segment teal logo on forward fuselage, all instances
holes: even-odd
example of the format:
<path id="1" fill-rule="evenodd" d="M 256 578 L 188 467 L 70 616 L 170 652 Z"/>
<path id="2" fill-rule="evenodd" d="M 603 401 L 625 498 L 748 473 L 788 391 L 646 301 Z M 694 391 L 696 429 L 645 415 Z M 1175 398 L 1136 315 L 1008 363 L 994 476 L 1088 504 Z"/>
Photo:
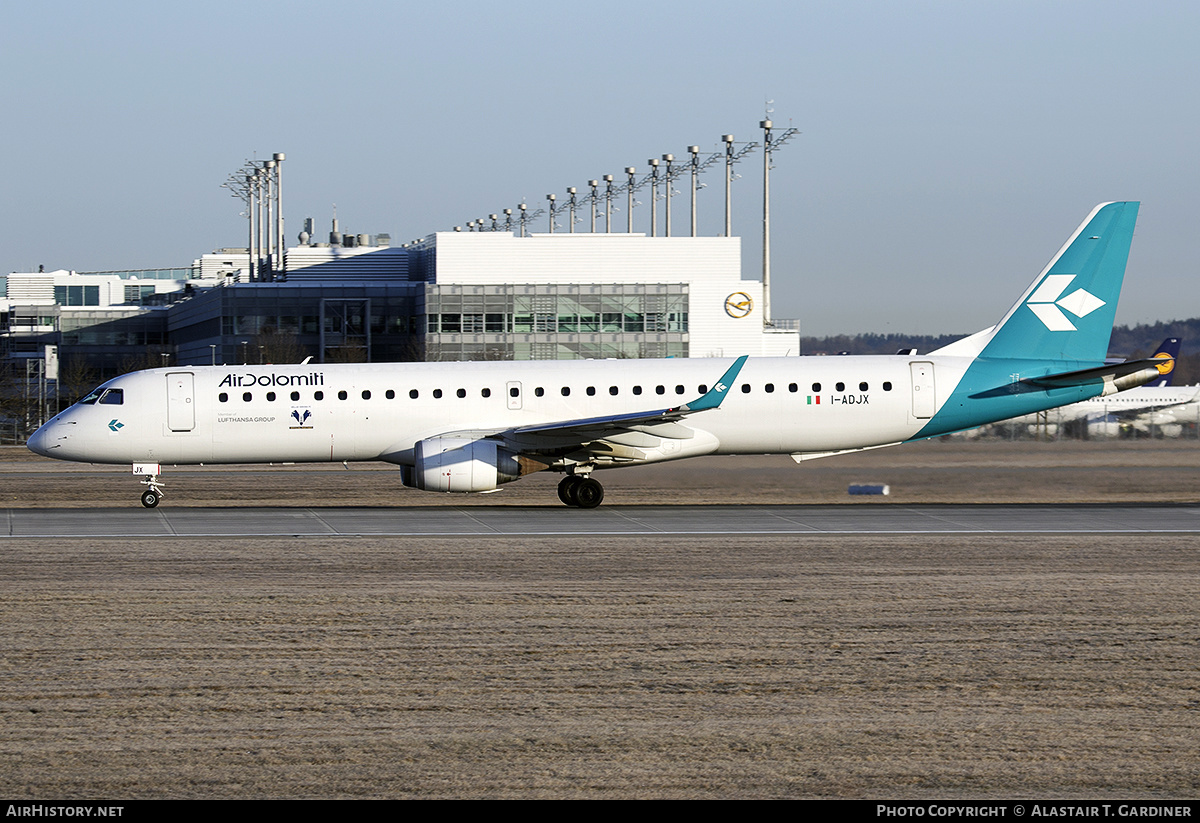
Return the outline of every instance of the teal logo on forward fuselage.
<path id="1" fill-rule="evenodd" d="M 113 418 L 108 424 L 108 427 L 111 431 L 115 432 L 124 427 L 124 424 L 119 422 L 118 419 Z"/>

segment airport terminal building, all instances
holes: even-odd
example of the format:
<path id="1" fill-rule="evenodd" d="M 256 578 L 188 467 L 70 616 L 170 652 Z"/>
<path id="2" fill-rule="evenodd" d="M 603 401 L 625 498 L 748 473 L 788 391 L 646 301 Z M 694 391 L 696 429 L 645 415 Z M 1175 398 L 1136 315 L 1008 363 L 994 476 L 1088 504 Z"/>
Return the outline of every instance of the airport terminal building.
<path id="1" fill-rule="evenodd" d="M 87 357 L 106 375 L 120 372 L 122 357 L 149 352 L 172 365 L 292 361 L 311 356 L 314 362 L 349 361 L 477 360 L 753 356 L 791 356 L 799 353 L 798 332 L 763 326 L 761 282 L 742 280 L 739 237 L 649 237 L 640 234 L 563 233 L 520 236 L 507 232 L 438 232 L 406 247 L 306 244 L 286 250 L 286 275 L 269 282 L 248 282 L 246 249 L 224 249 L 197 260 L 190 269 L 157 270 L 154 278 L 127 272 L 13 274 L 6 278 L 1 332 L 7 357 L 36 357 L 44 344 L 60 345 L 62 358 Z"/>

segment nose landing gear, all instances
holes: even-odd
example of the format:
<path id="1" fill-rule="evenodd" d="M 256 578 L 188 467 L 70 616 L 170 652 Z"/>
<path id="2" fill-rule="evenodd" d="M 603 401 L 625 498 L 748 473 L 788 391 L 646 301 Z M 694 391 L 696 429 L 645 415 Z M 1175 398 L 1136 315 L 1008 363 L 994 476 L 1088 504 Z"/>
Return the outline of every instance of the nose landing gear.
<path id="1" fill-rule="evenodd" d="M 133 464 L 133 474 L 145 476 L 141 484 L 148 487 L 141 495 L 141 504 L 146 508 L 156 508 L 164 494 L 161 483 L 158 479 L 160 464 Z"/>

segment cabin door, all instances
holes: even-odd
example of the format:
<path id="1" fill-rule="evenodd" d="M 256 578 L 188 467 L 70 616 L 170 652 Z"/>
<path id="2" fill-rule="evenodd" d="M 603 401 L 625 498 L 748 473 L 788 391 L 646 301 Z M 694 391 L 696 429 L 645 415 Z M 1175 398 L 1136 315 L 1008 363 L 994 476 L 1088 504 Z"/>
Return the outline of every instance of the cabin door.
<path id="1" fill-rule="evenodd" d="M 167 411 L 168 427 L 171 432 L 183 432 L 192 431 L 195 425 L 195 407 L 193 393 L 193 373 L 168 373 L 167 378 L 168 402 Z"/>
<path id="2" fill-rule="evenodd" d="M 912 385 L 912 411 L 915 418 L 922 419 L 932 418 L 936 410 L 936 398 L 933 363 L 929 362 L 910 362 Z"/>

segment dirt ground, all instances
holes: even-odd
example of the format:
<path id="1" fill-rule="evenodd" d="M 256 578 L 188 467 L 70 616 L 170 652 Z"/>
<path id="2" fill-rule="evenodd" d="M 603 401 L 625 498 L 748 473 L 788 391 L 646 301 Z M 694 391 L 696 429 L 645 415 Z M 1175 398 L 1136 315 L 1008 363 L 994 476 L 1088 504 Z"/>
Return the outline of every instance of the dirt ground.
<path id="1" fill-rule="evenodd" d="M 449 797 L 554 798 L 1194 798 L 1200 795 L 1200 554 L 1195 536 L 790 536 L 730 538 L 269 538 L 0 541 L 0 796 L 29 799 Z M 717 458 L 603 474 L 611 503 L 847 502 L 850 482 L 887 482 L 894 493 L 867 503 L 1104 500 L 1196 502 L 1200 449 L 1184 440 L 1129 443 L 928 443 L 796 466 L 784 458 Z M 168 469 L 168 505 L 550 505 L 555 477 L 530 477 L 493 496 L 450 498 L 401 489 L 393 469 Z M 136 506 L 137 481 L 122 470 L 56 464 L 14 451 L 0 456 L 0 491 L 8 506 Z"/>

